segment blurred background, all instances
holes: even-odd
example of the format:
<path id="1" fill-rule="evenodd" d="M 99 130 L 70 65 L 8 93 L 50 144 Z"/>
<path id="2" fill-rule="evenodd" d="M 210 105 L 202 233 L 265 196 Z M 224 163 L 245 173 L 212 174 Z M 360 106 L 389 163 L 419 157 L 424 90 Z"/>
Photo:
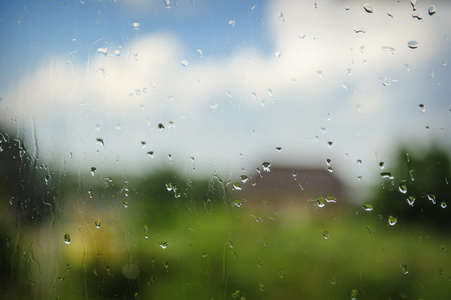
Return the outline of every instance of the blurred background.
<path id="1" fill-rule="evenodd" d="M 450 226 L 450 168 L 451 76 L 448 65 L 451 51 L 449 12 L 451 7 L 447 1 L 260 1 L 142 1 L 21 1 L 0 3 L 1 44 L 0 70 L 0 271 L 0 292 L 9 299 L 273 299 L 290 298 L 333 299 L 446 299 L 451 289 Z"/>

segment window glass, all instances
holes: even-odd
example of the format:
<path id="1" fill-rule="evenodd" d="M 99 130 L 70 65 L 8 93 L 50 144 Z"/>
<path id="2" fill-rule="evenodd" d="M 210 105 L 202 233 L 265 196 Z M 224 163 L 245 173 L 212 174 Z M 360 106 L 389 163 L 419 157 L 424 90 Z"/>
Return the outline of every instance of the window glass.
<path id="1" fill-rule="evenodd" d="M 450 21 L 451 5 L 446 1 L 277 1 L 131 0 L 37 1 L 21 0 L 0 4 L 1 43 L 0 74 L 0 293 L 9 299 L 434 299 L 446 299 L 451 286 L 450 179 L 451 74 L 447 63 L 451 60 Z"/>

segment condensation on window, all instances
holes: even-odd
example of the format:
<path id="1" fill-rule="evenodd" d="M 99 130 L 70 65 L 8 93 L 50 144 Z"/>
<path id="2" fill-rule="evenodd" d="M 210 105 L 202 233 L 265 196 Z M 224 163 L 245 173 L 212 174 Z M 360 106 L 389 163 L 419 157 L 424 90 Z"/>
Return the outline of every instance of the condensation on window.
<path id="1" fill-rule="evenodd" d="M 24 0 L 1 4 L 0 22 L 3 29 L 0 62 L 0 291 L 4 299 L 445 299 L 450 295 L 450 194 L 451 89 L 448 63 L 451 59 L 450 24 L 447 20 L 451 7 L 447 1 L 238 1 L 147 1 L 137 0 L 50 2 Z"/>

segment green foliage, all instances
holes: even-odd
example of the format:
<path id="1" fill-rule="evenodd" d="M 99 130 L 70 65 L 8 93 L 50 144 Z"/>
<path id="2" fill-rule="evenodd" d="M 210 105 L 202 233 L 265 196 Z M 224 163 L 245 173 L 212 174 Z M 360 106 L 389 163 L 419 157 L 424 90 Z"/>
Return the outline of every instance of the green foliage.
<path id="1" fill-rule="evenodd" d="M 401 149 L 397 155 L 395 170 L 388 170 L 394 177 L 382 176 L 381 186 L 377 188 L 371 202 L 374 206 L 374 211 L 386 218 L 390 216 L 397 217 L 400 223 L 410 224 L 414 223 L 432 227 L 444 230 L 449 229 L 451 225 L 451 216 L 449 204 L 451 204 L 451 189 L 450 182 L 451 178 L 449 153 L 443 150 L 433 147 L 421 155 L 412 155 L 407 149 Z"/>

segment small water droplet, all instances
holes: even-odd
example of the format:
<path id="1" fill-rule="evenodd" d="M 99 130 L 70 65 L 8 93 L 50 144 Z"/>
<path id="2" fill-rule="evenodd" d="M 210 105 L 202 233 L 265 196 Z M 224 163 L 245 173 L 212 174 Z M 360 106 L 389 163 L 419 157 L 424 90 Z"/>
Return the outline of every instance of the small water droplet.
<path id="1" fill-rule="evenodd" d="M 275 54 L 276 58 L 280 58 L 281 54 L 281 52 L 280 51 L 276 51 Z"/>
<path id="2" fill-rule="evenodd" d="M 445 202 L 441 202 L 440 206 L 442 207 L 440 208 L 444 208 L 443 209 L 447 207 L 447 203 Z"/>
<path id="3" fill-rule="evenodd" d="M 416 199 L 414 196 L 409 196 L 407 199 L 408 204 L 412 207 L 414 206 L 414 203 Z"/>
<path id="4" fill-rule="evenodd" d="M 136 22 L 132 23 L 132 25 L 133 26 L 135 30 L 139 29 L 140 23 Z"/>
<path id="5" fill-rule="evenodd" d="M 248 181 L 249 177 L 245 175 L 241 175 L 240 178 L 240 180 L 244 183 Z"/>
<path id="6" fill-rule="evenodd" d="M 285 22 L 285 19 L 282 12 L 281 12 L 279 16 L 279 20 L 283 22 Z"/>
<path id="7" fill-rule="evenodd" d="M 426 108 L 424 104 L 419 104 L 419 106 L 420 112 L 424 113 L 426 110 Z"/>
<path id="8" fill-rule="evenodd" d="M 171 0 L 164 0 L 164 8 L 169 9 L 171 8 Z"/>
<path id="9" fill-rule="evenodd" d="M 354 27 L 355 34 L 356 33 L 366 33 L 366 30 L 364 28 L 360 27 Z"/>
<path id="10" fill-rule="evenodd" d="M 379 174 L 381 175 L 381 177 L 385 179 L 392 179 L 390 180 L 394 179 L 394 175 L 393 177 L 392 173 L 388 172 L 383 172 Z"/>
<path id="11" fill-rule="evenodd" d="M 316 71 L 316 73 L 318 76 L 318 77 L 322 79 L 323 77 L 323 72 L 321 70 L 317 70 L 319 71 Z"/>
<path id="12" fill-rule="evenodd" d="M 70 244 L 71 242 L 70 234 L 66 233 L 64 235 L 64 243 L 66 244 Z"/>
<path id="13" fill-rule="evenodd" d="M 409 273 L 407 265 L 401 265 L 402 273 L 405 275 Z"/>
<path id="14" fill-rule="evenodd" d="M 436 198 L 434 194 L 427 194 L 427 197 L 430 202 L 431 200 L 433 204 L 436 204 Z"/>
<path id="15" fill-rule="evenodd" d="M 184 59 L 185 60 L 181 60 L 181 62 L 180 62 L 183 67 L 187 67 L 189 63 L 188 61 Z"/>
<path id="16" fill-rule="evenodd" d="M 381 169 L 385 169 L 385 162 L 381 162 L 380 161 L 379 166 Z"/>
<path id="17" fill-rule="evenodd" d="M 414 12 L 412 15 L 413 18 L 419 20 L 423 21 L 421 20 L 423 20 L 422 14 L 418 12 Z"/>
<path id="18" fill-rule="evenodd" d="M 362 206 L 364 210 L 370 212 L 368 211 L 373 211 L 373 205 L 369 204 L 366 204 L 362 205 Z"/>
<path id="19" fill-rule="evenodd" d="M 330 166 L 326 169 L 331 173 L 334 171 L 332 167 Z"/>
<path id="20" fill-rule="evenodd" d="M 100 138 L 97 138 L 96 140 L 97 144 L 104 146 L 104 140 Z"/>
<path id="21" fill-rule="evenodd" d="M 99 219 L 98 218 L 95 222 L 95 226 L 96 228 L 100 228 L 100 226 L 101 224 Z"/>
<path id="22" fill-rule="evenodd" d="M 325 198 L 323 197 L 318 197 L 317 199 L 317 203 L 318 207 L 322 208 L 323 207 L 325 206 Z"/>
<path id="23" fill-rule="evenodd" d="M 118 49 L 116 50 L 114 51 L 116 52 L 114 52 L 116 56 L 120 56 L 120 50 Z"/>
<path id="24" fill-rule="evenodd" d="M 160 242 L 160 246 L 162 249 L 166 249 L 168 245 L 168 242 L 166 241 L 164 242 Z"/>
<path id="25" fill-rule="evenodd" d="M 323 239 L 327 239 L 325 240 L 329 239 L 330 235 L 328 231 L 324 231 L 325 232 L 321 235 L 325 238 Z"/>
<path id="26" fill-rule="evenodd" d="M 276 147 L 276 149 L 275 147 L 276 151 L 280 153 L 282 151 L 282 147 Z"/>
<path id="27" fill-rule="evenodd" d="M 359 159 L 355 162 L 359 165 L 362 165 L 362 160 Z"/>
<path id="28" fill-rule="evenodd" d="M 328 141 L 327 144 L 328 144 L 328 148 L 332 148 L 333 144 L 333 142 L 332 141 Z"/>
<path id="29" fill-rule="evenodd" d="M 230 27 L 234 27 L 236 24 L 236 20 L 231 20 L 227 23 L 230 23 L 228 24 L 232 26 Z"/>
<path id="30" fill-rule="evenodd" d="M 236 200 L 232 202 L 232 205 L 238 207 L 238 208 L 242 206 L 244 202 L 241 200 Z"/>
<path id="31" fill-rule="evenodd" d="M 436 13 L 436 9 L 435 5 L 430 5 L 432 6 L 429 6 L 428 10 L 428 14 L 432 16 L 433 15 Z"/>
<path id="32" fill-rule="evenodd" d="M 358 295 L 359 295 L 359 293 L 357 289 L 352 289 L 351 294 L 351 300 L 356 300 Z"/>
<path id="33" fill-rule="evenodd" d="M 96 171 L 96 167 L 91 167 L 91 175 L 94 176 Z"/>
<path id="34" fill-rule="evenodd" d="M 271 163 L 267 162 L 264 162 L 262 165 L 262 167 L 263 171 L 268 172 L 270 172 Z"/>
<path id="35" fill-rule="evenodd" d="M 371 5 L 368 3 L 364 3 L 363 6 L 364 10 L 368 13 L 373 13 L 373 9 Z"/>
<path id="36" fill-rule="evenodd" d="M 172 183 L 168 182 L 170 183 L 167 183 L 165 184 L 167 191 L 172 191 L 173 189 Z"/>
<path id="37" fill-rule="evenodd" d="M 124 208 L 128 208 L 129 203 L 127 202 L 129 201 L 123 201 L 123 204 Z"/>
<path id="38" fill-rule="evenodd" d="M 97 52 L 105 55 L 106 56 L 108 52 L 108 49 L 106 48 L 99 48 L 98 47 Z"/>
<path id="39" fill-rule="evenodd" d="M 325 199 L 326 202 L 331 203 L 336 203 L 336 197 L 332 196 L 326 196 Z"/>
<path id="40" fill-rule="evenodd" d="M 241 185 L 239 182 L 234 182 L 236 183 L 232 183 L 234 184 L 232 185 L 234 190 L 239 190 L 237 191 L 242 190 Z"/>
<path id="41" fill-rule="evenodd" d="M 405 183 L 400 183 L 399 186 L 399 191 L 404 194 L 408 193 L 407 192 L 407 187 Z"/>
<path id="42" fill-rule="evenodd" d="M 149 151 L 148 153 L 147 151 L 147 156 L 151 158 L 154 158 L 154 152 L 153 151 Z"/>
<path id="43" fill-rule="evenodd" d="M 409 41 L 408 43 L 408 47 L 412 49 L 414 49 L 418 48 L 419 44 L 417 41 L 411 40 L 413 41 Z"/>
<path id="44" fill-rule="evenodd" d="M 390 216 L 389 215 L 388 222 L 390 226 L 394 226 L 397 222 L 397 218 L 392 216 Z"/>
<path id="45" fill-rule="evenodd" d="M 168 154 L 169 163 L 172 164 L 172 155 L 170 154 Z"/>
<path id="46" fill-rule="evenodd" d="M 410 0 L 411 6 L 412 4 L 412 8 L 415 12 L 416 10 L 416 8 L 417 0 Z"/>

